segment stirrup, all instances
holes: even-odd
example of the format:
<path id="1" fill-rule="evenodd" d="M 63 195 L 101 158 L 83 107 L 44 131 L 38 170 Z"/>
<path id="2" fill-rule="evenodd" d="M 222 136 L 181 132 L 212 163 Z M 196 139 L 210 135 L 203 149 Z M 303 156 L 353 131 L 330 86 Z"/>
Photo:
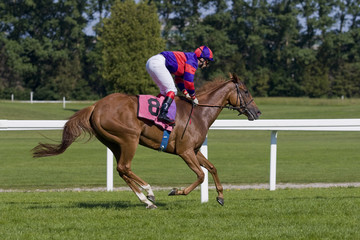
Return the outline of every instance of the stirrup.
<path id="1" fill-rule="evenodd" d="M 159 120 L 171 126 L 175 124 L 175 120 L 173 120 L 167 117 L 166 114 L 159 114 L 158 119 Z"/>

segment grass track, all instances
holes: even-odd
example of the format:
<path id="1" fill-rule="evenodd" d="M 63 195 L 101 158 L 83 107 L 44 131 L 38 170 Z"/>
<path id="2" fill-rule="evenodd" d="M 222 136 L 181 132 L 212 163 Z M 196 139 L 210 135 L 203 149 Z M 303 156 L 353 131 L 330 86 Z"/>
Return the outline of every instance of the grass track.
<path id="1" fill-rule="evenodd" d="M 59 140 L 61 136 L 61 131 L 28 131 L 6 132 L 0 131 L 0 188 L 30 189 L 41 188 L 94 187 L 105 186 L 106 176 L 105 147 L 95 139 L 87 143 L 74 143 L 65 153 L 55 157 L 35 159 L 31 157 L 30 151 L 39 141 L 52 142 L 44 137 Z M 279 131 L 278 136 L 278 154 L 277 181 L 286 183 L 337 182 L 360 182 L 360 150 L 358 146 L 360 136 L 358 132 L 292 132 Z M 233 184 L 268 183 L 269 177 L 270 131 L 210 131 L 208 143 L 209 147 L 209 158 L 217 167 L 222 183 Z M 255 99 L 263 113 L 262 118 L 330 118 L 334 117 L 347 118 L 360 118 L 360 99 L 331 99 L 261 98 Z M 150 150 L 140 146 L 137 151 L 133 163 L 133 171 L 154 186 L 183 186 L 194 181 L 195 176 L 187 167 L 179 157 Z M 66 119 L 77 110 L 87 106 L 92 103 L 68 103 L 66 109 L 62 109 L 62 104 L 26 103 L 0 101 L 0 111 L 2 119 Z M 236 113 L 225 109 L 219 118 L 237 118 Z M 116 187 L 125 185 L 114 172 Z"/>
<path id="2" fill-rule="evenodd" d="M 32 159 L 30 149 L 40 141 L 44 141 L 43 137 L 37 132 L 0 132 L 1 136 L 0 141 L 0 188 L 11 189 L 19 189 L 89 187 L 106 187 L 106 148 L 96 140 L 85 143 L 75 143 L 63 154 L 55 157 Z M 359 133 L 319 132 L 315 133 L 305 132 L 280 132 L 278 136 L 278 153 L 277 182 L 290 183 L 333 182 L 360 182 L 360 150 L 358 146 L 360 139 Z M 222 184 L 243 184 L 268 183 L 269 177 L 270 133 L 265 131 L 245 131 L 241 132 L 221 131 L 210 131 L 209 136 L 209 159 L 216 165 Z M 179 157 L 139 147 L 133 162 L 133 171 L 154 186 L 166 186 L 177 187 L 189 184 L 195 180 L 195 176 Z M 57 139 L 60 133 L 59 131 L 43 131 L 42 133 L 51 138 Z M 114 168 L 115 187 L 125 186 L 124 182 L 119 178 Z"/>
<path id="3" fill-rule="evenodd" d="M 221 207 L 215 202 L 216 190 L 210 190 L 210 203 L 200 204 L 200 191 L 196 191 L 185 197 L 167 197 L 167 191 L 156 191 L 158 210 L 148 212 L 132 192 L 58 192 L 0 193 L 0 239 L 173 239 L 338 239 L 360 239 L 360 188 L 331 188 L 327 189 L 281 189 L 271 192 L 267 190 L 225 190 L 225 206 Z M 62 155 L 51 158 L 31 159 L 30 150 L 40 141 L 47 141 L 41 134 L 52 139 L 59 139 L 60 131 L 36 131 L 32 132 L 0 132 L 0 188 L 31 189 L 39 188 L 46 189 L 72 187 L 88 187 L 105 186 L 105 148 L 97 140 L 86 143 L 75 143 Z M 278 132 L 278 152 L 277 181 L 305 183 L 316 182 L 360 182 L 360 164 L 359 133 L 325 132 Z M 217 166 L 222 183 L 248 184 L 268 182 L 270 132 L 264 131 L 209 131 L 209 159 Z M 360 99 L 343 100 L 275 98 L 255 99 L 263 113 L 262 119 L 321 118 L 360 118 Z M 139 147 L 133 163 L 133 170 L 152 185 L 178 187 L 192 182 L 195 176 L 178 157 Z M 91 104 L 87 103 L 67 104 L 67 109 L 62 109 L 62 104 L 31 104 L 4 102 L 0 101 L 0 115 L 2 119 L 66 119 L 76 111 Z M 220 119 L 236 118 L 236 113 L 223 110 Z M 114 187 L 126 185 L 118 178 Z"/>
<path id="4" fill-rule="evenodd" d="M 266 190 L 233 190 L 225 192 L 226 202 L 223 208 L 215 202 L 215 191 L 210 191 L 210 203 L 200 204 L 199 199 L 200 192 L 196 191 L 185 197 L 168 197 L 166 191 L 156 191 L 158 210 L 149 211 L 133 197 L 133 193 L 128 191 L 122 192 L 73 192 L 31 193 L 0 193 L 0 234 L 3 239 L 135 239 L 268 239 L 359 239 L 360 235 L 360 188 L 332 188 L 328 189 L 300 189 L 294 190 L 288 189 L 271 192 Z"/>

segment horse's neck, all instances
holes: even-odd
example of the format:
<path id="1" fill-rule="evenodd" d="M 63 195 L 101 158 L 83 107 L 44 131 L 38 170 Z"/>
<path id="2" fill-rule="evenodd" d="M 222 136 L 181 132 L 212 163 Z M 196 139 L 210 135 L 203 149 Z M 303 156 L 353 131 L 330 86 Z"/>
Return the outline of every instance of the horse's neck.
<path id="1" fill-rule="evenodd" d="M 200 104 L 204 104 L 212 106 L 225 106 L 227 103 L 228 96 L 231 89 L 231 84 L 232 83 L 228 82 L 211 91 L 207 94 L 200 97 L 199 98 L 199 102 Z M 197 111 L 202 119 L 203 123 L 205 124 L 208 129 L 211 125 L 216 119 L 222 110 L 222 108 L 218 107 L 197 107 L 199 111 Z"/>

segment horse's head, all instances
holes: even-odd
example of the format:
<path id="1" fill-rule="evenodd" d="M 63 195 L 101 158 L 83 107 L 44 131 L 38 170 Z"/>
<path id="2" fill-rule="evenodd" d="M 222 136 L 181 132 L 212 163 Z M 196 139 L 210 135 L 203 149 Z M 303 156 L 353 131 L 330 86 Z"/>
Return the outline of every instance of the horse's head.
<path id="1" fill-rule="evenodd" d="M 228 103 L 234 107 L 239 113 L 239 115 L 243 114 L 247 116 L 248 120 L 252 121 L 257 119 L 260 117 L 261 113 L 253 99 L 252 95 L 250 93 L 245 85 L 239 78 L 236 74 L 234 74 L 230 76 L 233 83 L 235 84 L 234 91 L 231 91 L 231 93 L 228 100 Z"/>

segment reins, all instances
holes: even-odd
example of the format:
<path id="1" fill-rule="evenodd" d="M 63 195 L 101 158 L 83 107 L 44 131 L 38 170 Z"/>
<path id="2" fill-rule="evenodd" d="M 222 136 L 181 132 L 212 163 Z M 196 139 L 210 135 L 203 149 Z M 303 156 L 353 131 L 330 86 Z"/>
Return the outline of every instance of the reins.
<path id="1" fill-rule="evenodd" d="M 182 140 L 186 130 L 189 123 L 190 122 L 194 107 L 194 105 L 193 103 L 191 109 L 188 120 L 184 129 L 181 139 Z"/>
<path id="2" fill-rule="evenodd" d="M 238 110 L 240 115 L 245 113 L 248 112 L 247 106 L 250 104 L 255 100 L 251 99 L 247 104 L 241 95 L 238 83 L 235 83 L 237 92 L 237 96 L 236 105 L 238 104 L 238 100 L 240 102 L 239 107 L 230 106 L 226 105 L 223 106 L 219 105 L 201 104 L 196 104 L 192 103 L 192 105 L 188 120 L 184 129 L 181 139 L 182 139 L 184 135 L 191 118 L 193 112 L 194 106 L 205 107 L 221 108 L 222 109 L 227 108 L 225 109 Z"/>
<path id="3" fill-rule="evenodd" d="M 236 104 L 237 106 L 239 100 L 240 102 L 239 107 L 229 106 L 225 105 L 225 106 L 218 105 L 202 104 L 198 104 L 195 106 L 206 107 L 214 107 L 224 109 L 224 108 L 233 110 L 237 110 L 241 113 L 238 115 L 243 114 L 247 111 L 247 106 L 253 102 L 253 99 L 252 99 L 247 103 L 244 101 L 242 96 L 240 92 L 239 86 L 238 83 L 235 83 L 237 92 L 237 98 Z M 244 105 L 243 103 L 244 102 Z"/>
<path id="4" fill-rule="evenodd" d="M 202 104 L 198 104 L 195 106 L 206 107 L 211 107 L 225 109 L 223 108 L 234 110 L 240 109 L 240 107 L 226 106 L 227 105 L 223 106 L 218 105 Z"/>

